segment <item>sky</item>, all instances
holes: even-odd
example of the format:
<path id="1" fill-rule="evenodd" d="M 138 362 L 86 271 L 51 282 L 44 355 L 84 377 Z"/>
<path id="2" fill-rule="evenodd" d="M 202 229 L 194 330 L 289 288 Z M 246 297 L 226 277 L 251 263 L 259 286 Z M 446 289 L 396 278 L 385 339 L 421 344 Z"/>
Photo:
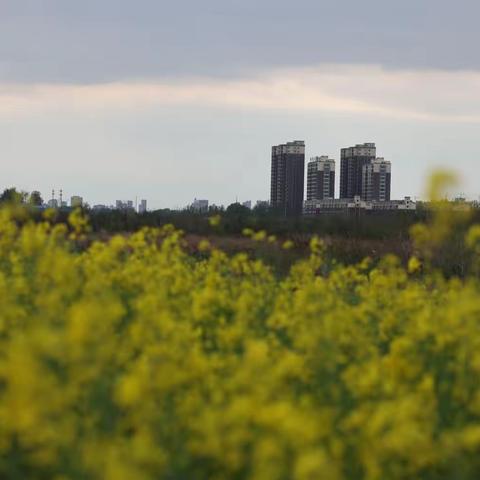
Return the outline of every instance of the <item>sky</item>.
<path id="1" fill-rule="evenodd" d="M 422 197 L 428 174 L 439 167 L 455 170 L 462 181 L 457 191 L 477 200 L 480 194 L 480 55 L 479 0 L 362 0 L 175 0 L 0 0 L 0 189 L 11 186 L 29 191 L 39 189 L 47 199 L 52 189 L 64 191 L 64 196 L 81 195 L 91 204 L 112 204 L 118 199 L 147 198 L 149 208 L 184 207 L 196 198 L 206 198 L 216 204 L 269 199 L 271 145 L 299 139 L 306 141 L 306 158 L 325 154 L 337 160 L 338 179 L 340 148 L 364 142 L 376 142 L 378 155 L 392 161 L 392 198 Z"/>

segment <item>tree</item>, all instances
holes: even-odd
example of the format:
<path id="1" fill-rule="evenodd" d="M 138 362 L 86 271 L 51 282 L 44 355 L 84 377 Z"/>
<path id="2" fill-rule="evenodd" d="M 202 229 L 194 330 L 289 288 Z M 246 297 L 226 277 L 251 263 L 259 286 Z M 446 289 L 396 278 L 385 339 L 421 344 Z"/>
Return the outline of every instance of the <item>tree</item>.
<path id="1" fill-rule="evenodd" d="M 35 206 L 39 206 L 43 205 L 43 200 L 40 192 L 38 191 L 32 191 L 29 197 L 29 202 L 30 204 Z"/>
<path id="2" fill-rule="evenodd" d="M 246 226 L 248 226 L 248 221 L 252 214 L 251 210 L 237 202 L 229 205 L 225 210 L 224 219 L 224 225 L 226 233 L 236 234 L 241 233 Z"/>
<path id="3" fill-rule="evenodd" d="M 273 216 L 272 211 L 269 205 L 267 204 L 257 204 L 253 209 L 253 213 L 257 216 Z"/>
<path id="4" fill-rule="evenodd" d="M 2 194 L 0 196 L 0 202 L 3 203 L 22 203 L 25 199 L 26 194 L 23 192 L 18 192 L 15 187 L 11 187 L 4 190 Z"/>
<path id="5" fill-rule="evenodd" d="M 221 213 L 225 211 L 225 209 L 223 205 L 218 206 L 218 205 L 213 204 L 209 206 L 208 211 L 210 213 Z"/>
<path id="6" fill-rule="evenodd" d="M 229 205 L 226 210 L 225 213 L 230 216 L 237 216 L 246 217 L 250 215 L 251 214 L 251 210 L 237 202 Z"/>

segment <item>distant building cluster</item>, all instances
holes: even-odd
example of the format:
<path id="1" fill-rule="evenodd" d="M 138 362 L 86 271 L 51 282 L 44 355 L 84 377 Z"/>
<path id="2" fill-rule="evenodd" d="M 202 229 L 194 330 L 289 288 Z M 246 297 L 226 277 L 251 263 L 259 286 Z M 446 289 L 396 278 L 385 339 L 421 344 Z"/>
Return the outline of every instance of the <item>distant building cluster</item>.
<path id="1" fill-rule="evenodd" d="M 271 209 L 286 216 L 315 215 L 326 213 L 358 211 L 373 211 L 416 210 L 417 202 L 409 197 L 397 200 L 391 200 L 391 187 L 392 177 L 391 162 L 382 157 L 377 157 L 377 149 L 375 143 L 364 143 L 340 149 L 340 164 L 339 181 L 337 176 L 335 159 L 325 155 L 311 157 L 306 167 L 307 178 L 305 183 L 305 155 L 306 149 L 304 140 L 296 140 L 271 147 L 271 168 L 270 201 L 258 200 L 255 204 L 250 200 L 235 202 L 248 209 Z M 69 206 L 63 199 L 63 191 L 59 189 L 58 196 L 53 189 L 51 198 L 44 203 L 39 192 L 32 192 L 37 200 L 36 205 L 40 208 L 90 208 L 80 195 L 71 195 Z M 143 199 L 137 204 L 137 200 L 116 200 L 114 205 L 95 204 L 91 208 L 95 211 L 107 210 L 134 211 L 144 215 L 147 211 L 147 200 Z M 212 204 L 206 198 L 196 198 L 186 209 L 192 212 L 203 214 L 214 211 L 221 211 L 225 207 Z M 455 199 L 456 208 L 462 208 L 467 204 L 464 199 Z M 338 197 L 335 190 L 337 180 L 339 185 Z M 475 202 L 467 205 L 475 207 Z"/>
<path id="2" fill-rule="evenodd" d="M 376 148 L 375 143 L 356 144 L 355 146 L 341 149 L 340 193 L 340 199 L 352 199 L 358 196 L 363 200 L 370 201 L 390 201 L 391 173 L 391 166 L 390 162 L 376 156 Z"/>
<path id="3" fill-rule="evenodd" d="M 138 208 L 135 201 L 135 203 L 131 200 L 116 200 L 115 207 L 116 210 L 131 211 L 136 211 L 140 214 L 145 213 L 147 210 L 147 201 L 143 198 L 138 205 Z M 99 206 L 101 207 L 106 208 L 103 206 Z"/>
<path id="4" fill-rule="evenodd" d="M 375 143 L 365 143 L 340 149 L 340 194 L 338 199 L 335 198 L 335 160 L 326 156 L 316 156 L 311 158 L 307 166 L 307 187 L 306 198 L 304 202 L 305 141 L 296 140 L 272 147 L 270 205 L 286 215 L 315 214 L 330 212 L 347 211 L 351 209 L 374 210 L 416 210 L 416 203 L 409 198 L 391 201 L 391 162 L 377 155 Z"/>
<path id="5" fill-rule="evenodd" d="M 202 214 L 207 213 L 210 211 L 214 211 L 223 210 L 225 207 L 221 205 L 210 204 L 209 200 L 205 199 L 196 199 L 186 208 L 192 212 Z M 241 202 L 237 201 L 233 202 L 240 205 L 250 210 L 255 209 L 270 209 L 270 202 L 267 200 L 257 200 L 254 206 L 252 200 L 247 200 Z"/>
<path id="6" fill-rule="evenodd" d="M 70 203 L 63 200 L 63 190 L 59 190 L 59 194 L 57 198 L 55 190 L 52 189 L 51 198 L 44 203 L 41 198 L 40 192 L 35 191 L 36 197 L 39 199 L 38 208 L 52 208 L 57 209 L 62 208 L 70 209 L 88 207 L 88 206 L 84 201 L 83 197 L 76 195 L 70 196 Z M 92 209 L 96 211 L 107 210 L 123 210 L 125 211 L 130 210 L 137 211 L 141 214 L 147 212 L 147 200 L 142 199 L 138 205 L 138 206 L 131 200 L 116 200 L 115 205 L 109 205 L 99 204 L 93 205 Z"/>

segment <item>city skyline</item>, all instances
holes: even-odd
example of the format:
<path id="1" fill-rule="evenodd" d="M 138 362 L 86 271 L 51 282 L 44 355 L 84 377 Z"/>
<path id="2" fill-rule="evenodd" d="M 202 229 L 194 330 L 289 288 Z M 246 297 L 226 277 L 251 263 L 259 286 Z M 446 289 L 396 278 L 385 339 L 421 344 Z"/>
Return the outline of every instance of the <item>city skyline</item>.
<path id="1" fill-rule="evenodd" d="M 303 138 L 307 145 L 306 158 L 325 154 L 339 162 L 339 146 L 354 145 L 364 139 L 375 140 L 384 157 L 395 162 L 395 179 L 390 197 L 422 197 L 429 173 L 437 168 L 455 169 L 464 183 L 457 189 L 473 199 L 478 199 L 480 103 L 480 62 L 476 51 L 480 38 L 477 22 L 480 3 L 466 0 L 457 5 L 445 0 L 405 1 L 392 4 L 377 0 L 355 1 L 299 0 L 293 9 L 290 2 L 273 0 L 230 2 L 216 0 L 173 2 L 111 0 L 78 2 L 50 0 L 24 2 L 4 0 L 0 8 L 0 155 L 2 166 L 1 184 L 45 193 L 56 187 L 89 199 L 90 203 L 102 204 L 143 194 L 152 208 L 183 207 L 197 197 L 219 204 L 268 198 L 269 147 L 287 138 Z M 289 30 L 288 38 L 278 33 Z"/>
<path id="2" fill-rule="evenodd" d="M 303 177 L 301 197 L 304 201 L 318 199 L 353 199 L 356 195 L 365 200 L 386 200 L 395 199 L 391 195 L 391 161 L 382 157 L 377 157 L 377 147 L 375 142 L 367 142 L 349 147 L 340 147 L 339 161 L 327 155 L 316 155 L 307 160 L 307 147 L 304 140 L 288 142 L 271 147 L 272 152 L 278 149 L 280 153 L 282 147 L 296 148 L 300 145 L 302 149 L 303 161 L 301 170 Z M 117 208 L 127 208 L 118 205 L 123 204 L 131 206 L 135 205 L 135 210 L 142 208 L 142 212 L 148 209 L 142 207 L 142 202 L 148 202 L 144 199 L 138 200 L 139 196 L 134 194 L 135 200 L 109 200 L 102 203 L 96 202 L 75 193 L 71 195 L 71 204 L 75 198 L 78 206 L 84 203 L 92 207 Z M 270 174 L 268 178 L 270 190 L 265 190 L 264 198 L 243 198 L 236 195 L 234 200 L 223 203 L 217 202 L 206 194 L 205 199 L 210 205 L 225 207 L 233 203 L 239 203 L 243 205 L 268 202 L 272 203 L 273 159 L 273 154 L 269 157 L 271 162 Z M 321 195 L 319 190 L 313 190 L 309 193 L 313 179 L 313 171 L 310 171 L 311 163 L 327 163 L 327 172 L 333 164 L 331 175 L 328 179 L 328 187 L 324 185 L 324 191 Z M 45 205 L 59 206 L 61 202 L 64 206 L 69 206 L 66 200 L 60 202 L 65 189 L 50 189 L 48 196 L 36 188 L 20 188 L 16 185 L 3 185 L 2 188 L 15 188 L 19 191 L 32 192 L 38 192 L 42 195 Z M 361 160 L 353 178 L 353 182 L 358 184 L 354 193 L 347 190 L 347 181 L 344 177 L 348 170 L 344 153 L 356 155 L 357 150 L 359 155 L 365 155 L 365 160 Z M 148 210 L 168 208 L 180 210 L 194 206 L 197 201 L 197 197 L 192 197 L 185 204 L 172 206 L 154 206 Z M 475 198 L 467 196 L 464 192 L 457 189 L 451 192 L 451 198 L 458 197 L 464 197 L 469 200 L 479 200 L 480 196 Z M 427 200 L 423 197 L 402 192 L 396 199 L 402 199 L 406 197 L 422 200 Z M 370 174 L 365 169 L 366 165 L 372 168 Z M 364 183 L 369 192 L 361 190 Z M 383 185 L 383 195 L 377 190 Z M 375 188 L 372 182 L 380 182 Z M 322 178 L 322 182 L 324 177 L 322 165 Z M 361 150 L 369 151 L 363 154 Z M 68 199 L 66 194 L 63 199 Z M 340 167 L 337 171 L 337 163 Z M 380 170 L 384 174 L 379 174 Z M 344 186 L 342 191 L 342 182 Z"/>

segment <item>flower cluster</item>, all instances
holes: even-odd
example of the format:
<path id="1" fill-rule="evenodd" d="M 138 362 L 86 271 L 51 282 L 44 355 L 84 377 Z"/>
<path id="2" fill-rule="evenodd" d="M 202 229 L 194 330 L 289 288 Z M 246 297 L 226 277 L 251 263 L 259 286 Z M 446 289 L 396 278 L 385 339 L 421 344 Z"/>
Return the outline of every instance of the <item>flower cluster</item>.
<path id="1" fill-rule="evenodd" d="M 257 479 L 274 480 L 452 478 L 477 479 L 480 473 L 480 281 L 476 277 L 448 280 L 425 267 L 415 256 L 405 268 L 392 256 L 374 266 L 367 260 L 357 265 L 323 269 L 323 247 L 318 241 L 312 241 L 310 257 L 295 264 L 286 278 L 277 278 L 266 265 L 243 254 L 229 256 L 207 245 L 200 260 L 185 251 L 181 233 L 171 228 L 145 229 L 129 237 L 120 236 L 86 246 L 84 236 L 86 223 L 79 213 L 72 217 L 70 226 L 20 221 L 8 210 L 0 211 L 0 478 L 141 480 L 160 479 Z M 471 231 L 467 242 L 478 251 L 478 228 Z"/>

